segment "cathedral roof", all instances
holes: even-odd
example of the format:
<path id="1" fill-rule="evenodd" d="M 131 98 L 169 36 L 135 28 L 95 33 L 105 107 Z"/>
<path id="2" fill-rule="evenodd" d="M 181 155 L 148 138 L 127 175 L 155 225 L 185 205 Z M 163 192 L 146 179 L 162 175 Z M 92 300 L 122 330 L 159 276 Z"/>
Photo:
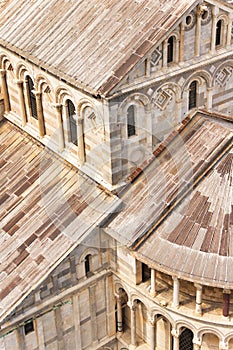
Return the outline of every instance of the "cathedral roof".
<path id="1" fill-rule="evenodd" d="M 61 0 L 36 0 L 32 1 L 18 0 L 11 0 L 8 6 L 1 12 L 0 27 L 0 44 L 10 49 L 59 77 L 92 93 L 107 95 L 118 83 L 140 60 L 148 51 L 161 42 L 165 34 L 176 26 L 178 20 L 199 2 L 195 0 L 103 0 L 94 1 L 72 0 L 67 1 Z"/>
<path id="2" fill-rule="evenodd" d="M 174 139 L 161 147 L 156 156 L 146 168 L 140 170 L 140 175 L 128 186 L 128 190 L 124 190 L 122 196 L 125 206 L 116 218 L 108 225 L 107 230 L 112 235 L 119 238 L 123 244 L 127 244 L 138 258 L 154 268 L 194 281 L 221 287 L 233 287 L 233 273 L 230 267 L 233 263 L 232 235 L 233 231 L 233 151 L 232 147 L 233 133 L 233 123 L 211 117 L 199 112 Z"/>
<path id="3" fill-rule="evenodd" d="M 104 190 L 92 180 L 65 162 L 60 160 L 51 152 L 12 125 L 8 122 L 1 122 L 0 127 L 1 140 L 0 149 L 1 156 L 0 165 L 0 251 L 0 322 L 4 319 L 35 287 L 45 279 L 48 275 L 79 243 L 83 241 L 92 230 L 119 204 L 120 200 Z"/>

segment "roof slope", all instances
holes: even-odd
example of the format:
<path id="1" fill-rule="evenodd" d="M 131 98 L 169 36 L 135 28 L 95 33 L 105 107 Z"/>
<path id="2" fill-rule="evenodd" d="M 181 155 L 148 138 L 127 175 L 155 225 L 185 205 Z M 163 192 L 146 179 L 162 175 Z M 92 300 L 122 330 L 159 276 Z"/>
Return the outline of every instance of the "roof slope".
<path id="1" fill-rule="evenodd" d="M 215 286 L 229 288 L 233 288 L 233 272 L 232 268 L 233 262 L 233 149 L 231 149 L 206 177 L 195 189 L 189 197 L 178 207 L 172 213 L 158 229 L 138 248 L 138 254 L 142 260 L 146 261 L 151 265 L 156 266 L 161 270 L 198 282 L 203 282 Z"/>
<path id="2" fill-rule="evenodd" d="M 152 229 L 162 221 L 174 207 L 192 188 L 205 174 L 213 165 L 226 151 L 232 145 L 233 129 L 232 123 L 219 123 L 219 121 L 206 115 L 198 113 L 171 142 L 169 142 L 162 152 L 158 149 L 157 155 L 134 182 L 122 193 L 122 199 L 124 203 L 124 207 L 112 222 L 109 223 L 106 229 L 111 235 L 130 247 L 136 247 L 139 241 L 144 241 Z"/>
<path id="3" fill-rule="evenodd" d="M 0 27 L 0 43 L 10 48 L 43 67 L 74 84 L 81 86 L 85 89 L 103 94 L 107 94 L 136 63 L 163 37 L 166 32 L 172 28 L 179 18 L 199 1 L 193 0 L 98 0 L 71 0 L 67 1 L 61 0 L 11 0 L 10 4 L 1 12 Z"/>
<path id="4" fill-rule="evenodd" d="M 0 165 L 0 250 L 0 322 L 4 319 L 29 293 L 33 289 L 87 236 L 119 203 L 118 198 L 106 192 L 92 180 L 67 164 L 61 161 L 53 154 L 22 133 L 8 122 L 0 123 L 0 152 L 1 156 Z"/>

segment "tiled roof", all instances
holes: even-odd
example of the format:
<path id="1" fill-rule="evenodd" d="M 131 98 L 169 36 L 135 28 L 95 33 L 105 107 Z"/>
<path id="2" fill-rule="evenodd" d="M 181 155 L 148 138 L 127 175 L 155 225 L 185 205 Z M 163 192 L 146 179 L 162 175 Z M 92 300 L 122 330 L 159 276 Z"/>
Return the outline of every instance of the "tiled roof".
<path id="1" fill-rule="evenodd" d="M 132 249 L 137 257 L 154 268 L 192 280 L 222 286 L 233 286 L 233 273 L 229 266 L 233 263 L 232 235 L 233 231 L 233 184 L 232 180 L 233 168 L 233 153 L 232 149 L 233 131 L 233 119 L 229 117 L 229 120 L 212 115 L 212 116 L 199 112 L 184 128 L 171 139 L 166 141 L 166 145 L 162 145 L 154 152 L 155 156 L 144 169 L 140 169 L 140 173 L 120 195 L 124 204 L 124 208 L 106 228 L 107 232 Z"/>
<path id="2" fill-rule="evenodd" d="M 167 32 L 172 29 L 180 18 L 199 1 L 193 0 L 98 0 L 71 0 L 67 1 L 61 0 L 11 0 L 8 6 L 2 11 L 0 21 L 0 43 L 62 78 L 91 92 L 99 93 L 104 95 L 108 93 L 147 52 L 162 39 Z"/>
<path id="3" fill-rule="evenodd" d="M 209 117 L 204 114 L 198 113 L 171 141 L 167 143 L 166 147 L 161 146 L 154 152 L 155 156 L 151 161 L 148 166 L 141 170 L 141 174 L 123 191 L 121 197 L 125 204 L 124 208 L 110 224 L 106 228 L 108 232 L 130 247 L 135 247 L 141 240 L 145 240 L 151 230 L 163 220 L 174 207 L 206 173 L 213 165 L 226 151 L 232 145 L 233 128 L 232 123 L 224 121 L 221 123 L 217 119 Z"/>
<path id="4" fill-rule="evenodd" d="M 0 152 L 1 156 L 0 163 L 0 251 L 0 322 L 56 267 L 109 213 L 119 204 L 119 199 L 105 191 L 92 180 L 68 164 L 63 162 L 52 153 L 21 132 L 8 122 L 0 123 Z"/>
<path id="5" fill-rule="evenodd" d="M 233 288 L 233 269 L 232 271 L 233 262 L 233 147 L 216 165 L 186 199 L 181 205 L 177 207 L 167 219 L 163 223 L 138 249 L 138 256 L 149 264 L 169 273 L 197 282 L 225 288 Z"/>

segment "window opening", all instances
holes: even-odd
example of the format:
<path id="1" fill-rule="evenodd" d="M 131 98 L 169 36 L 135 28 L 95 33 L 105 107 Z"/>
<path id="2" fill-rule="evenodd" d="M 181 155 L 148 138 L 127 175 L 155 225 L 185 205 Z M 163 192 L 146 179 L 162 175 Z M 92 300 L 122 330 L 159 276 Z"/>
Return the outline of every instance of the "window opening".
<path id="1" fill-rule="evenodd" d="M 34 324 L 32 320 L 30 321 L 28 321 L 24 326 L 24 331 L 25 335 L 26 335 L 34 331 Z"/>
<path id="2" fill-rule="evenodd" d="M 136 134 L 135 123 L 135 107 L 136 106 L 133 105 L 129 106 L 129 107 L 127 111 L 127 129 L 128 137 L 134 136 Z"/>
<path id="3" fill-rule="evenodd" d="M 38 119 L 37 109 L 36 102 L 36 98 L 34 93 L 33 92 L 34 88 L 34 84 L 32 80 L 29 76 L 27 76 L 28 84 L 29 99 L 31 112 L 32 117 L 35 117 L 33 118 Z"/>
<path id="4" fill-rule="evenodd" d="M 192 331 L 186 328 L 185 327 L 181 334 L 179 338 L 179 349 L 182 350 L 193 350 L 193 335 Z"/>
<path id="5" fill-rule="evenodd" d="M 142 282 L 144 282 L 150 279 L 151 277 L 151 270 L 146 264 L 142 263 Z"/>
<path id="6" fill-rule="evenodd" d="M 222 24 L 222 20 L 220 20 L 217 22 L 216 29 L 216 44 L 215 42 L 216 46 L 217 46 L 221 44 L 221 38 Z"/>
<path id="7" fill-rule="evenodd" d="M 167 48 L 167 63 L 170 63 L 174 61 L 174 36 L 172 36 L 168 39 Z"/>
<path id="8" fill-rule="evenodd" d="M 87 277 L 91 272 L 90 259 L 91 261 L 91 254 L 88 254 L 85 258 L 85 273 Z"/>
<path id="9" fill-rule="evenodd" d="M 190 84 L 189 91 L 189 109 L 195 108 L 197 104 L 197 83 L 198 82 L 194 81 Z"/>
<path id="10" fill-rule="evenodd" d="M 70 137 L 70 142 L 71 142 L 76 145 L 78 144 L 77 139 L 77 126 L 75 118 L 75 107 L 72 101 L 70 100 L 67 101 L 68 105 L 68 111 L 69 119 Z"/>

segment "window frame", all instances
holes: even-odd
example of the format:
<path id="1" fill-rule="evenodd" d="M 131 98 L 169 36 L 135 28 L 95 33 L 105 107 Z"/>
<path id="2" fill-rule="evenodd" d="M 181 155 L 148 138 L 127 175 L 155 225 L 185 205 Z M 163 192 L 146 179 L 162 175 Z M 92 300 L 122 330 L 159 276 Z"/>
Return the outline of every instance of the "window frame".
<path id="1" fill-rule="evenodd" d="M 77 127 L 77 123 L 74 118 L 73 115 L 75 115 L 75 105 L 70 98 L 66 100 L 67 106 L 68 119 L 69 133 L 69 143 L 70 141 L 73 145 L 78 146 L 78 138 Z M 73 124 L 73 128 L 72 126 Z"/>
<path id="2" fill-rule="evenodd" d="M 136 116 L 137 110 L 135 104 L 130 104 L 127 109 L 126 114 L 127 112 L 127 137 L 128 139 L 132 137 L 137 135 L 136 130 Z M 129 110 L 132 110 L 133 114 L 129 114 Z"/>
<path id="3" fill-rule="evenodd" d="M 189 85 L 188 94 L 188 110 L 193 110 L 191 109 L 197 108 L 197 95 L 198 84 L 197 80 L 193 80 Z"/>
<path id="4" fill-rule="evenodd" d="M 28 75 L 26 76 L 28 93 L 29 101 L 29 105 L 30 117 L 32 117 L 36 120 L 38 120 L 38 115 L 37 106 L 36 97 L 34 93 L 33 94 L 34 87 L 35 89 L 33 79 Z"/>

